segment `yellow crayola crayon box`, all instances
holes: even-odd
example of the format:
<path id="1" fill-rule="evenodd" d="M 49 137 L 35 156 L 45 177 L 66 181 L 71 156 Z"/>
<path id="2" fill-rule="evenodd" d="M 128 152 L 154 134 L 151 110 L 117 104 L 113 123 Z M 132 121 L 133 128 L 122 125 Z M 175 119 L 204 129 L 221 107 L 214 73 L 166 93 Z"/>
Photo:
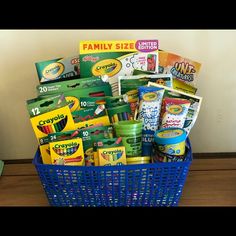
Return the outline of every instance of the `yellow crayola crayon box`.
<path id="1" fill-rule="evenodd" d="M 71 130 L 75 129 L 75 126 L 69 107 L 67 106 L 60 108 L 46 113 L 32 118 L 30 120 L 36 136 L 38 139 L 46 136 L 50 133 Z"/>
<path id="2" fill-rule="evenodd" d="M 118 96 L 118 82 L 117 80 L 118 76 L 131 75 L 133 74 L 134 70 L 139 70 L 146 71 L 154 73 L 158 73 L 158 40 L 118 40 L 114 41 L 80 41 L 80 69 L 81 77 L 96 76 L 100 76 L 107 75 L 109 78 L 109 83 L 111 84 L 113 96 Z"/>
<path id="3" fill-rule="evenodd" d="M 126 165 L 126 154 L 124 145 L 119 147 L 103 148 L 97 150 L 98 154 L 98 161 L 100 166 L 104 166 L 119 165 Z"/>
<path id="4" fill-rule="evenodd" d="M 81 122 L 75 123 L 75 129 L 80 129 L 95 125 L 100 124 L 105 125 L 103 126 L 107 126 L 110 125 L 110 121 L 108 116 L 106 115 L 104 116 L 102 116 L 94 119 L 88 120 Z"/>
<path id="5" fill-rule="evenodd" d="M 61 141 L 49 142 L 51 157 L 52 164 L 59 165 L 67 165 L 80 166 L 84 165 L 84 157 L 82 139 L 77 137 L 77 138 Z"/>

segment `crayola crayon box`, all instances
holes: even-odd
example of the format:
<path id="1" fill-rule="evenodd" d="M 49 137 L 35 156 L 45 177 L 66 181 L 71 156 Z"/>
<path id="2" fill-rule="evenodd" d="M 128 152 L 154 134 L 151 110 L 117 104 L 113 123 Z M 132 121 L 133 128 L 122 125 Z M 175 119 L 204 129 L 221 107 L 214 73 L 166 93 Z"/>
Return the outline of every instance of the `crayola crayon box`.
<path id="1" fill-rule="evenodd" d="M 102 166 L 120 165 L 126 165 L 126 154 L 124 145 L 119 147 L 103 148 L 98 149 L 98 155 L 99 165 Z"/>
<path id="2" fill-rule="evenodd" d="M 51 142 L 49 143 L 51 156 L 52 164 L 59 165 L 67 165 L 80 166 L 84 165 L 84 159 L 83 146 L 82 139 L 77 137 L 72 139 L 61 141 L 57 141 Z"/>
<path id="3" fill-rule="evenodd" d="M 59 58 L 35 63 L 36 68 L 40 84 L 41 83 L 52 82 L 60 80 L 71 79 L 78 78 L 80 75 L 79 55 L 71 57 L 65 58 Z"/>
<path id="4" fill-rule="evenodd" d="M 69 104 L 69 106 L 72 112 L 80 109 L 80 97 L 94 97 L 111 96 L 112 94 L 111 87 L 109 83 L 105 82 L 103 82 L 101 78 L 97 77 L 88 77 L 90 78 L 78 79 L 72 80 L 54 83 L 39 85 L 36 87 L 37 91 L 39 97 L 47 97 L 51 95 L 62 93 L 65 95 L 66 100 Z"/>
<path id="5" fill-rule="evenodd" d="M 113 96 L 118 96 L 118 83 L 117 78 L 121 75 L 132 75 L 135 70 L 141 70 L 150 72 L 154 73 L 158 73 L 158 40 L 124 40 L 120 41 L 80 41 L 80 69 L 81 77 L 95 76 L 99 76 L 106 75 L 109 77 L 109 83 L 111 84 Z"/>
<path id="6" fill-rule="evenodd" d="M 99 139 L 98 141 L 94 141 L 93 144 L 93 150 L 94 164 L 95 166 L 99 166 L 98 153 L 98 149 L 101 148 L 105 148 L 116 147 L 123 146 L 122 139 L 121 137 L 117 138 L 113 138 Z"/>
<path id="7" fill-rule="evenodd" d="M 114 134 L 113 135 L 113 130 L 112 126 L 98 126 L 89 128 L 81 129 L 80 128 L 79 135 L 82 138 L 84 151 L 85 158 L 85 162 L 86 166 L 89 166 L 94 165 L 94 161 L 93 142 L 101 139 L 108 138 L 112 138 Z"/>
<path id="8" fill-rule="evenodd" d="M 37 138 L 38 139 L 45 137 L 51 133 L 70 130 L 74 130 L 75 126 L 70 109 L 63 95 L 57 95 L 49 98 L 41 99 L 32 99 L 27 101 L 27 105 L 28 111 L 30 115 L 30 120 L 34 131 Z"/>

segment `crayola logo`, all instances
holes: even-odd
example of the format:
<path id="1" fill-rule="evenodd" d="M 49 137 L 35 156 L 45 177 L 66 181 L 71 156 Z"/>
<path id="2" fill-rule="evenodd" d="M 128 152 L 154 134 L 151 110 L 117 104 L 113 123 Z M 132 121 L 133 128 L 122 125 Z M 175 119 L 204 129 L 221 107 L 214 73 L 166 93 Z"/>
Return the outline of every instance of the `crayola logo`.
<path id="1" fill-rule="evenodd" d="M 116 74 L 121 70 L 122 66 L 120 61 L 115 59 L 107 59 L 100 61 L 95 64 L 92 68 L 92 74 L 95 76 L 106 75 L 111 77 L 112 76 Z"/>
<path id="2" fill-rule="evenodd" d="M 49 64 L 45 67 L 42 73 L 43 77 L 47 79 L 55 79 L 61 75 L 64 71 L 64 65 L 61 63 L 57 62 Z"/>
<path id="3" fill-rule="evenodd" d="M 103 151 L 101 154 L 102 157 L 106 160 L 112 162 L 110 161 L 115 161 L 121 158 L 123 154 L 123 151 L 116 149 L 118 150 L 110 151 Z"/>
<path id="4" fill-rule="evenodd" d="M 180 114 L 183 110 L 182 106 L 178 105 L 170 105 L 167 109 L 167 111 L 171 114 L 176 114 L 174 115 Z"/>
<path id="5" fill-rule="evenodd" d="M 39 125 L 37 127 L 40 131 L 46 134 L 54 133 L 55 132 L 59 132 L 63 130 L 66 126 L 68 117 L 63 115 L 64 114 L 59 115 L 58 113 L 58 115 L 52 118 L 45 120 L 41 120 L 39 121 Z M 58 122 L 55 122 L 56 121 Z"/>
<path id="6" fill-rule="evenodd" d="M 79 109 L 79 101 L 76 97 L 68 96 L 64 98 L 66 99 L 66 100 L 69 104 L 70 111 L 72 112 L 78 109 Z"/>
<path id="7" fill-rule="evenodd" d="M 39 121 L 39 125 L 43 125 L 49 123 L 54 123 L 54 121 L 56 121 L 60 119 L 63 119 L 64 117 L 64 115 L 63 114 L 59 115 L 59 113 L 57 116 L 46 120 L 41 120 Z"/>
<path id="8" fill-rule="evenodd" d="M 53 148 L 53 150 L 57 155 L 62 156 L 70 156 L 74 154 L 78 149 L 80 145 L 76 142 L 70 142 L 72 143 L 62 144 L 55 144 Z"/>
<path id="9" fill-rule="evenodd" d="M 148 101 L 153 101 L 157 99 L 157 94 L 153 92 L 150 92 L 143 95 L 143 100 Z"/>
<path id="10" fill-rule="evenodd" d="M 75 147 L 79 144 L 76 142 L 71 142 L 73 143 L 65 144 L 56 144 L 55 143 L 54 148 L 68 148 Z"/>

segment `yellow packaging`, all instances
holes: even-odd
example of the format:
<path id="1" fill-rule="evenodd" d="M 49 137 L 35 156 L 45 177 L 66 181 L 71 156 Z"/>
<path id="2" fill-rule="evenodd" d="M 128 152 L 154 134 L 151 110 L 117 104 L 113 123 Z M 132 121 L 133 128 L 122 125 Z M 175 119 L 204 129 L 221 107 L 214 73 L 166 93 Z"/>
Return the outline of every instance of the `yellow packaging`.
<path id="1" fill-rule="evenodd" d="M 97 151 L 99 166 L 103 166 L 120 165 L 126 165 L 126 154 L 124 145 L 119 147 L 105 148 L 98 149 Z"/>
<path id="2" fill-rule="evenodd" d="M 39 146 L 41 155 L 42 156 L 42 160 L 43 164 L 52 164 L 50 153 L 50 149 L 49 144 L 43 144 L 45 145 L 41 145 Z"/>
<path id="3" fill-rule="evenodd" d="M 30 118 L 31 123 L 36 136 L 38 140 L 43 137 L 45 137 L 50 133 L 65 131 L 73 130 L 76 129 L 75 126 L 70 110 L 68 106 L 65 106 L 58 109 L 50 111 L 41 115 L 40 115 Z"/>
<path id="4" fill-rule="evenodd" d="M 93 151 L 94 165 L 95 166 L 99 166 L 98 153 L 98 151 L 94 152 Z"/>
<path id="5" fill-rule="evenodd" d="M 81 122 L 75 123 L 75 129 L 80 129 L 95 125 L 100 124 L 104 125 L 102 126 L 106 126 L 110 125 L 110 121 L 108 116 L 106 116 L 108 115 L 104 116 L 93 119 Z"/>
<path id="6" fill-rule="evenodd" d="M 71 139 L 62 141 L 50 142 L 49 144 L 50 148 L 51 158 L 52 164 L 59 165 L 67 165 L 80 166 L 84 165 L 84 157 L 82 139 L 80 138 L 73 138 L 75 139 Z"/>

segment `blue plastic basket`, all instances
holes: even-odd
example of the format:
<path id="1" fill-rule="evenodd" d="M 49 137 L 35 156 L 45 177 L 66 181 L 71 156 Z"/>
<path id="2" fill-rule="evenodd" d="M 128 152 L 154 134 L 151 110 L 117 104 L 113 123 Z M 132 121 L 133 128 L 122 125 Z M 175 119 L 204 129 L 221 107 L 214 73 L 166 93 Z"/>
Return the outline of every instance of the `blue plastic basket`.
<path id="1" fill-rule="evenodd" d="M 104 206 L 177 206 L 182 192 L 192 159 L 192 153 L 190 141 L 188 139 L 186 145 L 187 145 L 186 160 L 182 162 L 158 163 L 102 167 L 69 166 L 49 165 L 42 164 L 41 156 L 38 149 L 33 161 L 38 173 L 49 202 L 51 206 L 87 206 L 91 207 Z"/>

